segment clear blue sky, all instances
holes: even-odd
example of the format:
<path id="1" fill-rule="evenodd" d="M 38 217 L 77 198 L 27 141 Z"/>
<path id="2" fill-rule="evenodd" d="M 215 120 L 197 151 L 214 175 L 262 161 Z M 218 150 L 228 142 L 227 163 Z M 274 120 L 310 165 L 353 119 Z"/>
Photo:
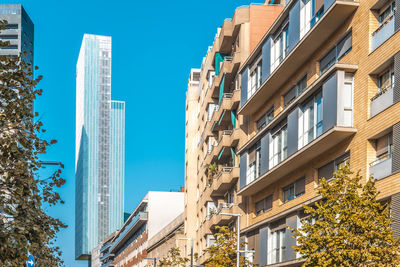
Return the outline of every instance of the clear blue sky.
<path id="1" fill-rule="evenodd" d="M 148 190 L 177 190 L 184 182 L 185 94 L 190 68 L 195 67 L 199 68 L 208 46 L 212 44 L 217 28 L 222 25 L 224 19 L 232 16 L 236 6 L 247 5 L 252 1 L 226 0 L 176 1 L 134 1 L 74 0 L 66 1 L 34 0 L 8 1 L 0 0 L 0 4 L 13 3 L 22 4 L 35 24 L 35 64 L 41 68 L 37 73 L 45 76 L 39 87 L 44 88 L 44 94 L 36 104 L 36 109 L 40 112 L 47 131 L 47 136 L 59 140 L 58 144 L 51 149 L 44 159 L 62 161 L 65 165 L 64 175 L 67 180 L 66 185 L 59 191 L 67 204 L 50 209 L 51 214 L 62 219 L 70 227 L 59 234 L 57 242 L 62 249 L 66 267 L 87 266 L 87 264 L 74 261 L 74 204 L 75 120 L 75 67 L 83 35 L 87 33 L 112 36 L 112 100 L 126 100 L 126 165 L 125 188 L 125 211 L 131 212 Z"/>

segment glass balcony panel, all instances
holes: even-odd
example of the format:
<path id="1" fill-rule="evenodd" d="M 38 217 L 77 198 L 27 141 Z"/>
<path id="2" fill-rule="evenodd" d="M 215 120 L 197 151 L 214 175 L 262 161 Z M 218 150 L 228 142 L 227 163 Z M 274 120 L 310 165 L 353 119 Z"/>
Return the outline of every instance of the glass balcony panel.
<path id="1" fill-rule="evenodd" d="M 384 89 L 380 90 L 371 100 L 370 109 L 370 113 L 371 117 L 372 117 L 378 114 L 393 104 L 393 85 L 390 85 Z"/>
<path id="2" fill-rule="evenodd" d="M 392 171 L 392 157 L 390 156 L 384 159 L 380 159 L 372 163 L 369 169 L 370 171 L 370 175 L 374 177 L 374 178 L 378 180 L 388 176 L 391 175 Z"/>
<path id="3" fill-rule="evenodd" d="M 382 24 L 372 35 L 372 51 L 373 51 L 383 43 L 391 36 L 394 34 L 395 30 L 395 18 L 393 14 L 392 16 L 382 23 Z"/>

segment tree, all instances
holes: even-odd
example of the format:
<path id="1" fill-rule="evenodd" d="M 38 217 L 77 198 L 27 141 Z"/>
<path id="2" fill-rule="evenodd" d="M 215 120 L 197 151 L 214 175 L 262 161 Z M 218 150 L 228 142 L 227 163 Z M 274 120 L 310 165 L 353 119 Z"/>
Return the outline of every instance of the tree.
<path id="1" fill-rule="evenodd" d="M 66 181 L 60 177 L 62 165 L 48 178 L 40 179 L 38 173 L 42 166 L 39 156 L 45 153 L 48 146 L 55 144 L 55 140 L 49 141 L 43 138 L 44 133 L 43 124 L 38 117 L 38 113 L 34 111 L 34 102 L 37 96 L 42 95 L 42 90 L 36 88 L 42 77 L 33 80 L 32 66 L 23 60 L 26 54 L 18 56 L 0 56 L 0 191 L 0 266 L 25 266 L 28 251 L 36 258 L 36 266 L 57 266 L 62 264 L 60 249 L 54 245 L 56 234 L 60 229 L 66 227 L 60 220 L 53 218 L 46 213 L 44 206 L 52 206 L 63 202 L 54 188 L 62 186 Z M 2 21 L 0 25 L 0 29 L 4 29 L 6 22 Z M 5 46 L 9 43 L 0 43 L 1 46 Z"/>
<path id="2" fill-rule="evenodd" d="M 172 248 L 168 251 L 168 255 L 160 260 L 159 263 L 160 266 L 184 266 L 182 267 L 186 266 L 186 263 L 190 261 L 188 258 L 184 257 L 181 256 L 181 252 L 180 249 L 175 247 L 176 248 Z"/>
<path id="3" fill-rule="evenodd" d="M 205 253 L 209 253 L 209 257 L 205 265 L 205 266 L 210 267 L 232 267 L 236 266 L 237 252 L 237 234 L 235 231 L 231 231 L 228 226 L 216 226 L 217 233 L 215 235 L 216 239 L 215 244 L 205 249 Z M 257 266 L 249 262 L 247 258 L 241 255 L 240 258 L 240 266 Z M 241 246 L 243 246 L 247 243 L 241 241 Z"/>
<path id="4" fill-rule="evenodd" d="M 375 186 L 375 180 L 371 177 L 363 187 L 360 182 L 362 178 L 358 172 L 355 176 L 347 166 L 334 173 L 334 179 L 329 182 L 322 178 L 318 194 L 324 199 L 312 206 L 304 206 L 305 212 L 309 217 L 302 220 L 302 226 L 298 229 L 293 229 L 298 244 L 293 248 L 306 260 L 303 266 L 399 266 L 400 245 L 399 238 L 395 238 L 391 226 L 392 222 L 390 204 L 377 202 L 377 198 L 379 194 Z"/>

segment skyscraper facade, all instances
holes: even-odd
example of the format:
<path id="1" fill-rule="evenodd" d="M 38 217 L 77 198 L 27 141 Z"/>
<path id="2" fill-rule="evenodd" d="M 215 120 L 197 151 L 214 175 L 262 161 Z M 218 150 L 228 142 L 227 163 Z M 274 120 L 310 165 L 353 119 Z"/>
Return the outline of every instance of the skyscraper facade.
<path id="1" fill-rule="evenodd" d="M 125 102 L 111 100 L 111 37 L 85 34 L 83 40 L 77 64 L 76 85 L 76 182 L 75 255 L 78 260 L 84 260 L 89 259 L 90 251 L 100 242 L 123 224 L 124 149 L 124 126 Z"/>
<path id="2" fill-rule="evenodd" d="M 27 55 L 23 57 L 25 61 L 33 66 L 34 60 L 34 25 L 30 18 L 22 6 L 23 5 L 0 5 L 0 20 L 4 20 L 8 22 L 4 30 L 1 30 L 0 40 L 4 42 L 9 42 L 9 45 L 4 47 L 0 47 L 0 55 L 13 55 L 18 56 L 22 52 L 27 52 Z"/>

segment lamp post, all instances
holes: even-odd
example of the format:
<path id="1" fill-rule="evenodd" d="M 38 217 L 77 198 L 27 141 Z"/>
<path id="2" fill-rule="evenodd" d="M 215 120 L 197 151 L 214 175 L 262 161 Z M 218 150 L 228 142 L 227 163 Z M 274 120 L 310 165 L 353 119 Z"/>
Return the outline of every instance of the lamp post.
<path id="1" fill-rule="evenodd" d="M 148 260 L 153 260 L 154 264 L 154 267 L 156 267 L 156 257 L 151 257 L 147 258 L 144 258 Z"/>
<path id="2" fill-rule="evenodd" d="M 240 217 L 242 216 L 241 214 L 225 213 L 218 213 L 221 215 L 232 216 L 237 217 L 237 257 L 236 266 L 239 267 L 240 263 L 240 230 Z"/>
<path id="3" fill-rule="evenodd" d="M 194 242 L 194 238 L 179 238 L 176 240 L 190 240 L 191 242 L 191 262 L 190 266 L 193 267 L 193 250 Z"/>

